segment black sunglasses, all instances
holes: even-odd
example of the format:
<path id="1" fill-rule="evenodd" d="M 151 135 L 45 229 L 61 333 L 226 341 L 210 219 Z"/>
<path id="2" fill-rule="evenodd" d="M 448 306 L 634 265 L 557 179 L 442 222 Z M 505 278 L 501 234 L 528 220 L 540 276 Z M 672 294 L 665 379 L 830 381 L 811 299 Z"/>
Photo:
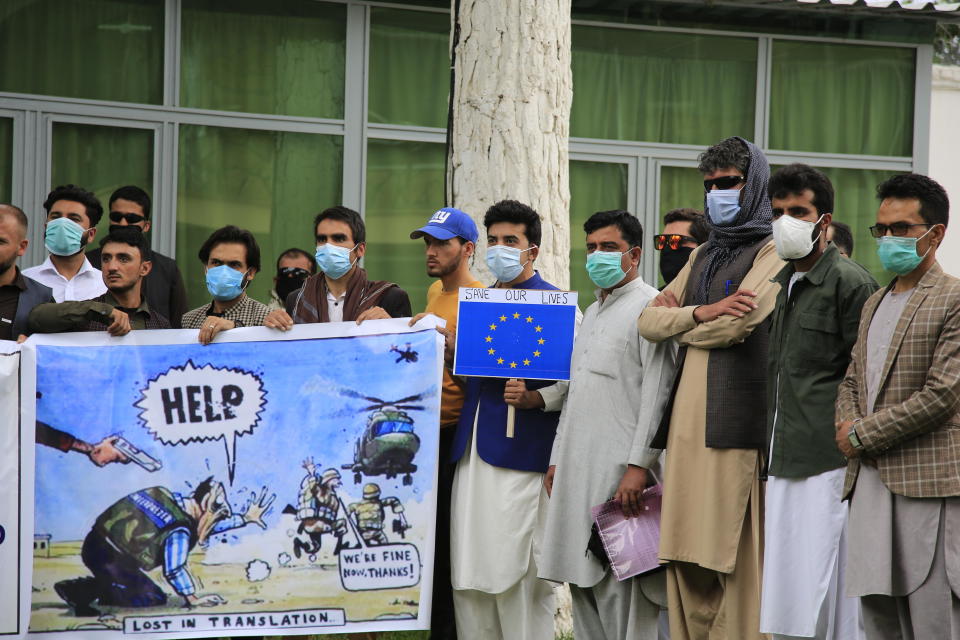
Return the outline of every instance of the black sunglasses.
<path id="1" fill-rule="evenodd" d="M 894 236 L 902 237 L 906 235 L 911 227 L 918 226 L 933 226 L 925 223 L 914 223 L 896 222 L 889 225 L 879 223 L 873 226 L 869 227 L 872 236 L 878 238 L 886 236 L 888 231 Z"/>
<path id="2" fill-rule="evenodd" d="M 691 241 L 696 242 L 693 237 L 677 234 L 658 234 L 654 236 L 654 245 L 656 250 L 660 251 L 667 247 L 672 250 L 677 250 L 684 241 Z"/>
<path id="3" fill-rule="evenodd" d="M 741 183 L 746 181 L 746 177 L 733 175 L 734 176 L 723 176 L 712 179 L 706 179 L 703 181 L 705 190 L 709 192 L 715 185 L 718 189 L 725 190 L 730 189 Z"/>
<path id="4" fill-rule="evenodd" d="M 124 220 L 129 224 L 137 224 L 142 222 L 146 219 L 145 216 L 139 214 L 131 213 L 109 212 L 109 218 L 111 222 L 118 223 Z"/>

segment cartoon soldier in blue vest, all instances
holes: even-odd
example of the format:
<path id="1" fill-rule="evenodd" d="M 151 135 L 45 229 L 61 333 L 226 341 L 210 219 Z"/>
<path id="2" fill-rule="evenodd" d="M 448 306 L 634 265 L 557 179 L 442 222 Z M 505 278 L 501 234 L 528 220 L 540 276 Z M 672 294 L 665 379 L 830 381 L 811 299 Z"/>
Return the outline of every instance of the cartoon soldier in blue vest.
<path id="1" fill-rule="evenodd" d="M 211 476 L 201 482 L 189 497 L 174 493 L 163 487 L 151 487 L 127 495 L 100 514 L 82 545 L 81 558 L 93 575 L 59 582 L 53 586 L 58 595 L 72 607 L 76 616 L 97 616 L 100 612 L 91 605 L 122 607 L 148 607 L 166 605 L 168 595 L 145 573 L 162 565 L 164 577 L 176 593 L 184 597 L 187 606 L 215 606 L 226 602 L 219 594 L 197 595 L 195 582 L 187 566 L 188 554 L 198 544 L 205 544 L 210 536 L 251 524 L 266 528 L 263 518 L 276 496 L 267 497 L 266 486 L 252 501 L 243 514 L 234 514 L 226 496 L 223 485 Z"/>

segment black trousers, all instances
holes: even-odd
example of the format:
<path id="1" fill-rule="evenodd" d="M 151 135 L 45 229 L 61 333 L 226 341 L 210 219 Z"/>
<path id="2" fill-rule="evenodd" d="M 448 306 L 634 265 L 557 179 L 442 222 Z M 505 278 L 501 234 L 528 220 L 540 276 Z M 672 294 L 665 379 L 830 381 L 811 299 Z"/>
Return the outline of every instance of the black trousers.
<path id="1" fill-rule="evenodd" d="M 451 580 L 450 533 L 452 486 L 456 465 L 449 462 L 450 451 L 455 433 L 455 427 L 440 428 L 436 526 L 431 624 L 430 638 L 434 640 L 457 640 Z"/>
<path id="2" fill-rule="evenodd" d="M 84 563 L 93 574 L 90 587 L 94 592 L 91 602 L 98 599 L 101 605 L 124 607 L 145 607 L 165 605 L 168 597 L 141 569 L 133 557 L 118 550 L 96 531 L 91 531 L 86 537 L 82 546 L 81 557 Z"/>

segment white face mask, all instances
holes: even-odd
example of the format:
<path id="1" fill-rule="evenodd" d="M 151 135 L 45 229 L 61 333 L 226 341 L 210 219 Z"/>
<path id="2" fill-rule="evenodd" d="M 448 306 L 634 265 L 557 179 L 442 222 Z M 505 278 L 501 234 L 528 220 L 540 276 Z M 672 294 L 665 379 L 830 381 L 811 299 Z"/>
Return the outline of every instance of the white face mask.
<path id="1" fill-rule="evenodd" d="M 816 238 L 812 238 L 813 231 L 822 219 L 822 215 L 814 222 L 801 220 L 785 214 L 773 221 L 772 226 L 773 234 L 777 252 L 780 258 L 786 260 L 795 260 L 804 258 L 811 253 L 814 243 L 819 240 L 821 234 L 817 234 Z"/>

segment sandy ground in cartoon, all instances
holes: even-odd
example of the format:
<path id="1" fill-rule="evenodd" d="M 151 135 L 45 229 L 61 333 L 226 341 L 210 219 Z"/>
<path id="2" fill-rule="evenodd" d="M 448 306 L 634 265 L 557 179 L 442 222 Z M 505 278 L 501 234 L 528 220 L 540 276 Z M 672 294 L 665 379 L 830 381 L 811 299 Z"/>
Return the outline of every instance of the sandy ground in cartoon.
<path id="1" fill-rule="evenodd" d="M 266 558 L 271 566 L 271 575 L 262 581 L 252 582 L 247 579 L 245 563 L 203 564 L 205 551 L 190 553 L 191 572 L 204 587 L 198 593 L 217 593 L 227 600 L 227 605 L 194 610 L 195 613 L 223 614 L 237 612 L 260 612 L 315 608 L 345 608 L 347 621 L 417 617 L 419 587 L 347 593 L 342 590 L 335 557 L 322 549 L 313 563 L 306 559 L 293 559 L 285 566 L 278 566 L 277 558 Z M 81 542 L 52 542 L 49 557 L 35 557 L 30 632 L 88 629 L 119 629 L 126 615 L 184 614 L 181 597 L 175 595 L 157 570 L 150 573 L 152 579 L 170 595 L 170 607 L 128 608 L 99 607 L 102 612 L 101 618 L 79 618 L 72 615 L 72 610 L 54 593 L 53 586 L 57 581 L 90 574 L 79 557 Z M 331 627 L 330 633 L 343 632 Z"/>

